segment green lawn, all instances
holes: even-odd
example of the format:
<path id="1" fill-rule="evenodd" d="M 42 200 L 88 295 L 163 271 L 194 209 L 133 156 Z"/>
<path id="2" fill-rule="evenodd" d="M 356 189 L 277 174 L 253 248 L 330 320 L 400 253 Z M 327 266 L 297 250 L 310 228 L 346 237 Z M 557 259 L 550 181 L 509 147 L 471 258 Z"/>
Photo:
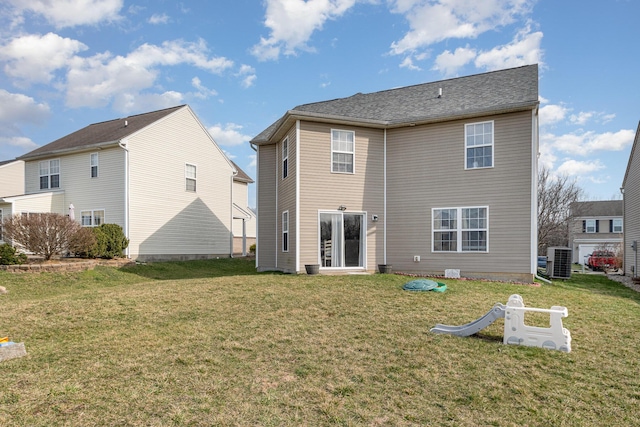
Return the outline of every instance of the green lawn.
<path id="1" fill-rule="evenodd" d="M 640 295 L 602 276 L 574 274 L 573 279 L 540 286 L 443 279 L 449 289 L 444 293 L 414 293 L 401 290 L 408 278 L 395 275 L 306 276 L 255 274 L 250 261 L 226 260 L 151 264 L 120 269 L 101 267 L 82 273 L 0 274 L 0 284 L 10 292 L 0 296 L 0 334 L 25 344 L 28 356 L 0 363 L 0 426 L 392 426 L 638 426 L 640 397 Z M 527 306 L 546 308 L 559 304 L 567 307 L 570 315 L 562 321 L 572 336 L 572 353 L 502 344 L 502 319 L 477 336 L 464 338 L 429 333 L 435 323 L 462 324 L 474 320 L 514 293 L 522 295 Z M 528 322 L 542 326 L 549 320 L 533 316 Z"/>

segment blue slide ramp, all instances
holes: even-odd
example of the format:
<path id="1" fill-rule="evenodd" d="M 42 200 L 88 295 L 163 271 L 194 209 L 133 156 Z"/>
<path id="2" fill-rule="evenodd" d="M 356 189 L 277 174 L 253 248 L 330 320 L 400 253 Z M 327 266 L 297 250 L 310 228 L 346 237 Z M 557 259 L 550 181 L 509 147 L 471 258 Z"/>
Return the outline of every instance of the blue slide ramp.
<path id="1" fill-rule="evenodd" d="M 499 318 L 504 318 L 505 316 L 506 306 L 500 303 L 496 303 L 492 309 L 483 316 L 476 320 L 461 326 L 454 326 L 438 324 L 429 331 L 442 334 L 449 334 L 464 337 L 475 334 L 490 325 Z"/>

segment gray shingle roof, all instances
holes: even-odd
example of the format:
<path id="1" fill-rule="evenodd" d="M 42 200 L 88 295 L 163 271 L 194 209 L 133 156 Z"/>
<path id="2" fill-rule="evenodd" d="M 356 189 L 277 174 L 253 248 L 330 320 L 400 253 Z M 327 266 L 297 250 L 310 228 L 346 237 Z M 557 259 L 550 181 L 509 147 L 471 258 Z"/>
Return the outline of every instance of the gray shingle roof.
<path id="1" fill-rule="evenodd" d="M 128 136 L 140 130 L 154 122 L 184 107 L 184 105 L 180 105 L 175 107 L 103 122 L 92 124 L 52 142 L 36 149 L 18 158 L 22 160 L 51 154 L 61 152 L 65 152 L 92 146 L 108 143 L 115 143 Z"/>
<path id="2" fill-rule="evenodd" d="M 577 217 L 623 217 L 623 200 L 608 200 L 606 201 L 597 201 L 575 202 L 571 204 L 571 210 L 573 215 Z"/>
<path id="3" fill-rule="evenodd" d="M 237 174 L 234 178 L 234 180 L 242 182 L 250 183 L 254 183 L 254 180 L 239 167 L 236 163 L 231 160 L 230 160 L 233 165 L 236 169 L 238 173 Z"/>
<path id="4" fill-rule="evenodd" d="M 395 127 L 412 124 L 426 123 L 433 121 L 466 117 L 494 112 L 524 109 L 538 104 L 538 68 L 537 64 L 486 73 L 365 94 L 359 93 L 349 97 L 297 106 L 250 141 L 257 144 L 269 142 L 289 117 L 300 116 L 328 120 L 346 120 L 381 127 Z M 442 88 L 442 97 L 438 96 Z"/>

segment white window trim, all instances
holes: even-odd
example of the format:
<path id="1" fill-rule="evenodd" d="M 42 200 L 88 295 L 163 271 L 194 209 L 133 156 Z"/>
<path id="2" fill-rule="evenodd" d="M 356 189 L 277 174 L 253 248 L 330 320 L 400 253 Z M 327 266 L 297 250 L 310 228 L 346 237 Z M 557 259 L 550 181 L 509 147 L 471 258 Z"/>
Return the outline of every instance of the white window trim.
<path id="1" fill-rule="evenodd" d="M 288 137 L 283 140 L 282 145 L 282 179 L 286 179 L 288 176 L 288 171 L 289 161 L 288 163 L 289 155 L 289 142 Z"/>
<path id="2" fill-rule="evenodd" d="M 351 130 L 339 129 L 330 129 L 331 151 L 331 172 L 341 174 L 347 174 L 351 175 L 356 173 L 356 138 L 355 131 Z M 345 132 L 353 134 L 353 151 L 349 152 L 350 151 L 333 150 L 333 131 L 340 132 Z M 334 153 L 345 154 L 352 154 L 352 172 L 334 171 L 334 164 L 333 157 Z"/>
<path id="3" fill-rule="evenodd" d="M 586 219 L 585 222 L 585 233 L 594 234 L 596 233 L 596 220 L 594 219 Z M 593 224 L 592 227 L 590 227 L 589 224 L 590 222 Z M 592 231 L 589 231 L 590 228 L 593 228 L 592 229 Z"/>
<path id="4" fill-rule="evenodd" d="M 90 177 L 93 178 L 98 178 L 99 176 L 99 155 L 96 151 L 95 153 L 90 153 Z M 93 170 L 94 166 L 96 169 L 96 174 L 97 175 L 93 176 Z M 94 165 L 93 161 L 95 155 L 95 163 Z"/>
<path id="5" fill-rule="evenodd" d="M 317 240 L 318 256 L 317 261 L 320 267 L 320 270 L 347 270 L 358 271 L 367 270 L 368 266 L 367 246 L 367 237 L 368 223 L 367 225 L 368 216 L 367 211 L 339 211 L 327 209 L 328 210 L 318 210 L 317 219 L 317 234 L 318 238 Z M 362 237 L 363 241 L 361 242 L 362 248 L 363 266 L 348 267 L 344 266 L 340 267 L 326 267 L 322 266 L 321 253 L 320 255 L 321 235 L 321 214 L 337 214 L 338 212 L 342 217 L 343 222 L 345 214 L 361 215 L 363 218 L 361 226 Z M 344 236 L 344 230 L 342 232 Z"/>
<path id="6" fill-rule="evenodd" d="M 98 212 L 102 212 L 102 217 L 103 221 L 102 224 L 103 224 L 107 223 L 106 218 L 106 210 L 104 209 L 82 209 L 84 210 L 80 210 L 80 214 L 79 218 L 80 220 L 80 224 L 84 227 L 96 227 L 100 225 L 95 224 L 95 213 Z M 91 224 L 84 224 L 82 223 L 83 213 L 87 213 L 85 212 L 90 212 L 91 214 L 90 218 L 91 220 Z"/>
<path id="7" fill-rule="evenodd" d="M 55 188 L 60 188 L 61 176 L 61 163 L 59 158 L 57 159 L 53 159 L 45 160 L 38 162 L 38 171 L 39 175 L 38 186 L 41 190 L 51 190 Z M 56 161 L 58 162 L 58 173 L 53 175 L 58 175 L 58 187 L 51 187 L 51 175 L 52 177 L 51 168 L 51 162 Z M 40 182 L 40 178 L 46 176 L 47 176 L 47 187 L 42 189 Z M 41 174 L 41 170 L 40 165 L 46 162 L 47 164 L 47 174 L 45 175 Z"/>
<path id="8" fill-rule="evenodd" d="M 289 212 L 288 210 L 282 212 L 282 252 L 289 252 L 290 241 L 289 240 L 289 223 L 290 219 Z M 285 227 L 285 215 L 286 217 L 286 230 Z M 285 247 L 285 240 L 286 242 L 286 250 Z"/>
<path id="9" fill-rule="evenodd" d="M 466 123 L 464 127 L 464 170 L 490 169 L 495 167 L 495 124 L 493 120 L 489 120 L 487 121 L 470 123 Z M 476 145 L 469 147 L 467 145 L 467 132 L 468 126 L 473 126 L 488 123 L 492 123 L 492 139 L 491 144 Z M 486 147 L 491 145 L 492 149 L 491 162 L 491 166 L 487 166 L 467 167 L 467 152 L 468 148 L 475 148 Z"/>
<path id="10" fill-rule="evenodd" d="M 184 171 L 185 183 L 185 191 L 190 192 L 196 193 L 198 188 L 197 183 L 197 165 L 193 163 L 185 163 Z M 188 175 L 188 166 L 192 166 L 194 169 L 194 175 L 193 177 L 189 176 Z M 188 189 L 188 185 L 189 180 L 193 180 L 195 189 L 193 190 Z"/>
<path id="11" fill-rule="evenodd" d="M 436 254 L 449 253 L 461 253 L 468 254 L 481 253 L 479 254 L 489 253 L 489 247 L 490 228 L 489 219 L 490 217 L 489 206 L 462 206 L 460 207 L 442 207 L 432 208 L 431 215 L 431 252 Z M 445 229 L 435 229 L 435 210 L 456 210 L 456 229 L 449 229 L 456 232 L 456 251 L 439 251 L 435 250 L 435 240 L 434 236 L 436 231 L 445 231 Z M 463 209 L 480 209 L 478 208 L 486 209 L 486 228 L 478 229 L 466 229 L 462 228 L 462 213 Z M 463 251 L 462 240 L 463 231 L 486 231 L 486 250 L 482 251 Z"/>
<path id="12" fill-rule="evenodd" d="M 615 233 L 622 233 L 623 231 L 623 220 L 620 218 L 616 218 L 612 219 L 613 224 L 612 227 L 612 232 Z M 619 223 L 619 231 L 616 231 L 616 226 L 615 222 L 618 221 Z"/>

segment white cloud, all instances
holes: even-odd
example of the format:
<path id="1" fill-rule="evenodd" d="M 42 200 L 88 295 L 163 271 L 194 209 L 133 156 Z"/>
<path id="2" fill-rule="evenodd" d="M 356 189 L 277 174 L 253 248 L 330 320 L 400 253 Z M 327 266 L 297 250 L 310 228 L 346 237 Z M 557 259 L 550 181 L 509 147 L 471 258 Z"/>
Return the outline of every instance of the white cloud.
<path id="1" fill-rule="evenodd" d="M 436 57 L 435 64 L 433 70 L 441 71 L 445 76 L 451 76 L 456 75 L 459 69 L 476 58 L 476 51 L 468 46 L 461 48 L 457 48 L 453 53 L 447 50 Z"/>
<path id="2" fill-rule="evenodd" d="M 540 126 L 544 126 L 553 124 L 564 120 L 569 110 L 569 109 L 561 105 L 551 104 L 547 104 L 539 109 Z"/>
<path id="3" fill-rule="evenodd" d="M 621 130 L 617 132 L 612 132 L 598 133 L 591 131 L 571 133 L 558 136 L 550 134 L 545 134 L 544 137 L 545 142 L 551 145 L 554 150 L 575 155 L 587 156 L 597 151 L 620 151 L 632 144 L 636 133 L 632 130 Z"/>
<path id="4" fill-rule="evenodd" d="M 556 169 L 556 173 L 560 175 L 573 176 L 584 176 L 600 170 L 605 169 L 605 165 L 600 162 L 600 160 L 584 161 L 579 161 L 572 159 L 570 159 L 565 161 Z"/>
<path id="5" fill-rule="evenodd" d="M 16 125 L 21 123 L 36 124 L 42 124 L 50 117 L 50 107 L 46 104 L 37 102 L 31 97 L 21 94 L 12 93 L 0 88 L 0 132 L 5 133 L 8 131 L 17 132 Z"/>
<path id="6" fill-rule="evenodd" d="M 39 146 L 29 138 L 20 136 L 10 137 L 4 137 L 0 136 L 0 147 L 5 146 L 18 147 L 20 151 L 27 152 L 35 149 Z M 1 160 L 6 160 L 8 159 L 2 158 Z"/>
<path id="7" fill-rule="evenodd" d="M 314 32 L 321 29 L 327 20 L 338 18 L 355 5 L 356 0 L 265 0 L 266 6 L 265 26 L 271 30 L 268 38 L 261 37 L 260 42 L 251 49 L 252 54 L 261 61 L 278 59 L 281 54 L 289 56 L 296 54 L 298 50 L 313 51 L 307 44 Z"/>
<path id="8" fill-rule="evenodd" d="M 209 132 L 218 145 L 227 146 L 235 146 L 243 144 L 251 140 L 252 136 L 241 134 L 242 126 L 234 123 L 227 123 L 224 127 L 220 124 L 216 124 L 208 129 Z"/>
<path id="9" fill-rule="evenodd" d="M 570 118 L 571 123 L 579 125 L 583 125 L 587 123 L 594 115 L 596 113 L 592 112 L 579 112 L 581 113 L 571 115 Z"/>
<path id="10" fill-rule="evenodd" d="M 410 70 L 416 71 L 420 71 L 421 69 L 420 67 L 415 65 L 411 56 L 406 56 L 403 60 L 399 66 L 401 68 L 406 68 Z"/>
<path id="11" fill-rule="evenodd" d="M 57 28 L 71 27 L 82 25 L 94 25 L 103 22 L 109 22 L 121 19 L 119 13 L 123 6 L 123 0 L 9 0 L 4 0 L 11 4 L 20 15 L 24 15 L 25 12 L 30 12 L 43 16 L 46 20 Z"/>
<path id="12" fill-rule="evenodd" d="M 391 54 L 403 54 L 417 50 L 447 39 L 456 38 L 475 38 L 485 32 L 513 23 L 517 17 L 525 15 L 529 13 L 535 0 L 496 0 L 471 2 L 458 0 L 391 0 L 392 12 L 404 14 L 409 23 L 410 31 L 400 40 L 391 44 Z"/>
<path id="13" fill-rule="evenodd" d="M 41 83 L 49 83 L 54 77 L 54 71 L 66 67 L 68 63 L 78 52 L 86 50 L 87 46 L 76 40 L 61 37 L 53 33 L 49 33 L 43 36 L 37 35 L 28 35 L 14 38 L 6 44 L 0 47 L 0 60 L 6 62 L 4 70 L 7 75 L 26 82 Z"/>
<path id="14" fill-rule="evenodd" d="M 217 91 L 208 88 L 203 85 L 201 81 L 198 77 L 194 77 L 193 79 L 192 77 L 192 85 L 197 91 L 195 95 L 197 97 L 201 99 L 205 99 L 209 97 L 210 96 L 215 96 L 217 95 Z"/>
<path id="15" fill-rule="evenodd" d="M 87 58 L 75 57 L 70 63 L 70 69 L 67 76 L 67 103 L 71 108 L 107 106 L 114 98 L 120 107 L 131 105 L 130 98 L 141 97 L 140 92 L 153 86 L 159 75 L 158 67 L 188 64 L 207 71 L 218 74 L 233 66 L 233 62 L 223 57 L 209 58 L 206 43 L 202 40 L 194 44 L 177 40 L 164 42 L 161 46 L 144 44 L 126 56 L 114 56 L 107 52 Z M 177 99 L 177 92 L 167 92 L 150 97 L 161 100 Z"/>
<path id="16" fill-rule="evenodd" d="M 163 24 L 167 24 L 170 20 L 169 16 L 163 13 L 164 14 L 153 14 L 148 20 L 149 23 L 155 25 Z"/>
<path id="17" fill-rule="evenodd" d="M 182 94 L 174 91 L 168 91 L 166 92 L 157 94 L 149 93 L 139 94 L 125 93 L 121 93 L 115 96 L 113 103 L 114 110 L 123 113 L 131 113 L 141 111 L 149 111 L 177 106 L 184 103 Z"/>
<path id="18" fill-rule="evenodd" d="M 236 75 L 242 78 L 241 84 L 244 88 L 248 88 L 254 85 L 257 78 L 256 72 L 254 68 L 248 65 L 243 64 L 240 68 L 239 72 Z"/>
<path id="19" fill-rule="evenodd" d="M 543 32 L 538 32 L 530 33 L 530 28 L 527 27 L 519 32 L 511 43 L 493 48 L 489 51 L 479 53 L 475 63 L 476 67 L 485 69 L 490 71 L 526 65 L 530 64 L 541 63 L 543 52 L 540 46 L 543 36 Z"/>
<path id="20" fill-rule="evenodd" d="M 250 155 L 249 156 L 250 162 L 248 166 L 249 169 L 255 169 L 257 166 L 257 155 L 253 154 L 252 154 Z"/>

